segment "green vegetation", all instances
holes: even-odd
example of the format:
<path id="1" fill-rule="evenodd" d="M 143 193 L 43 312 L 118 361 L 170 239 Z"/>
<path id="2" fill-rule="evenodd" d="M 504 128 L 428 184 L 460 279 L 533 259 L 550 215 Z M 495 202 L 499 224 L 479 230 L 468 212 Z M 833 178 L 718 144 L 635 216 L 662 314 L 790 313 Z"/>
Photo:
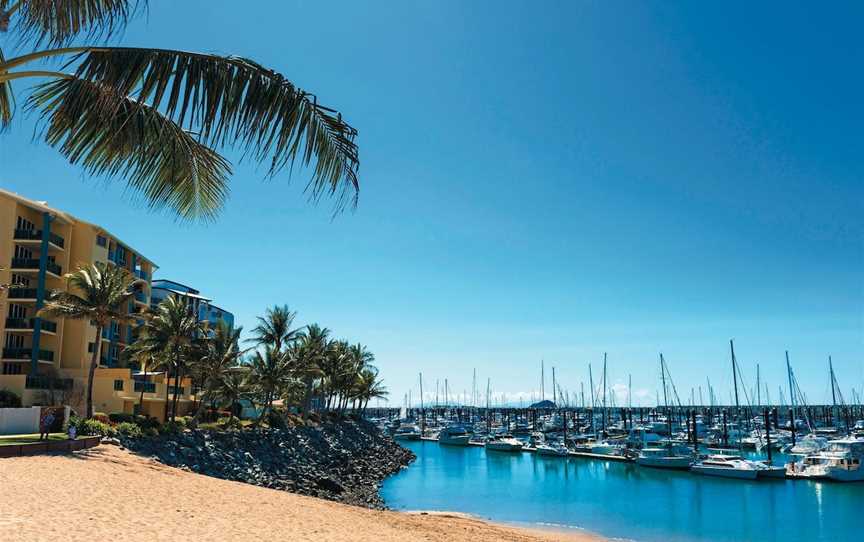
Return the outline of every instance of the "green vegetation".
<path id="1" fill-rule="evenodd" d="M 146 8 L 147 0 L 94 0 L 46 1 L 0 0 L 0 34 L 9 34 L 8 42 L 24 49 L 26 54 L 7 59 L 0 49 L 0 132 L 11 126 L 15 108 L 12 86 L 22 79 L 35 82 L 24 110 L 37 113 L 42 121 L 45 142 L 56 149 L 73 164 L 81 164 L 91 176 L 113 175 L 125 179 L 130 190 L 140 196 L 151 208 L 168 209 L 185 219 L 213 218 L 227 198 L 231 164 L 214 149 L 225 147 L 238 149 L 245 156 L 267 165 L 269 177 L 296 165 L 311 166 L 312 176 L 306 189 L 314 202 L 324 195 L 335 197 L 337 211 L 357 201 L 359 160 L 355 129 L 343 121 L 341 114 L 318 103 L 317 97 L 299 88 L 283 76 L 248 59 L 155 48 L 116 47 L 101 43 L 122 32 L 128 22 Z"/>
<path id="2" fill-rule="evenodd" d="M 127 308 L 141 282 L 122 267 L 98 262 L 81 268 L 65 276 L 68 286 L 68 291 L 54 291 L 50 293 L 44 307 L 39 311 L 39 316 L 77 319 L 93 322 L 96 327 L 96 339 L 89 368 L 86 392 L 86 418 L 93 416 L 93 402 L 92 393 L 94 376 L 100 357 L 102 342 L 100 338 L 103 330 L 113 322 L 128 323 L 134 321 L 133 317 L 127 313 Z"/>
<path id="3" fill-rule="evenodd" d="M 40 442 L 39 434 L 23 434 L 21 435 L 14 435 L 0 436 L 0 446 L 4 446 L 28 444 L 36 443 Z M 49 440 L 56 441 L 65 440 L 69 439 L 65 433 L 51 433 L 49 436 Z"/>

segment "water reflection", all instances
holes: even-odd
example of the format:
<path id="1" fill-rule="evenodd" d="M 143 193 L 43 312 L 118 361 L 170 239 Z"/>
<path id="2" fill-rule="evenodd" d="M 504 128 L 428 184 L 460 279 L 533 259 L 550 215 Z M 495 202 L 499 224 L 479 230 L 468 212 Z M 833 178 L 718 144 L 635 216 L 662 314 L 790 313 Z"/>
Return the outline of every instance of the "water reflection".
<path id="1" fill-rule="evenodd" d="M 448 448 L 433 442 L 410 443 L 418 456 L 417 462 L 385 482 L 381 495 L 392 508 L 462 511 L 501 521 L 548 523 L 585 528 L 608 536 L 648 541 L 668 541 L 672 542 L 757 540 L 771 542 L 859 540 L 858 517 L 864 491 L 864 484 L 829 484 L 784 480 L 751 482 L 697 476 L 689 473 L 642 468 L 632 464 L 581 459 L 487 452 L 482 447 Z"/>

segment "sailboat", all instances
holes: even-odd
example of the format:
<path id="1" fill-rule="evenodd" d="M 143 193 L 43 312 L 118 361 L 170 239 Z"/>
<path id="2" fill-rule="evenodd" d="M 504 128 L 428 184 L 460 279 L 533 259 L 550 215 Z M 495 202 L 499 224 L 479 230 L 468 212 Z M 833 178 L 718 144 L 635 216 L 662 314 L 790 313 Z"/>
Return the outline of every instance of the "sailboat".
<path id="1" fill-rule="evenodd" d="M 693 455 L 689 448 L 676 443 L 669 439 L 661 442 L 659 446 L 642 447 L 635 461 L 641 466 L 674 469 L 688 469 L 693 461 Z M 671 416 L 669 416 L 668 401 L 665 376 L 666 372 L 665 361 L 661 352 L 660 356 L 662 385 L 663 389 L 664 404 L 669 426 L 669 432 L 671 435 Z"/>

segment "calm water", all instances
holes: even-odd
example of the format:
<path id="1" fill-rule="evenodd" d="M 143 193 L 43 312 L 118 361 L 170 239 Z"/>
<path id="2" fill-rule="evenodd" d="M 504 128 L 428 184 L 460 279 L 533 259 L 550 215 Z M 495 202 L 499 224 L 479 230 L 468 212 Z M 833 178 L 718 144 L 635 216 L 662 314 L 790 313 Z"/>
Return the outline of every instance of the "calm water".
<path id="1" fill-rule="evenodd" d="M 418 461 L 385 482 L 381 494 L 392 509 L 458 511 L 497 521 L 585 529 L 605 536 L 643 541 L 706 541 L 719 542 L 748 540 L 772 542 L 864 540 L 864 483 L 844 484 L 803 481 L 737 481 L 696 476 L 686 472 L 661 471 L 628 464 L 572 458 L 546 458 L 529 454 L 488 453 L 481 447 L 448 447 L 425 441 L 404 444 L 417 453 Z"/>

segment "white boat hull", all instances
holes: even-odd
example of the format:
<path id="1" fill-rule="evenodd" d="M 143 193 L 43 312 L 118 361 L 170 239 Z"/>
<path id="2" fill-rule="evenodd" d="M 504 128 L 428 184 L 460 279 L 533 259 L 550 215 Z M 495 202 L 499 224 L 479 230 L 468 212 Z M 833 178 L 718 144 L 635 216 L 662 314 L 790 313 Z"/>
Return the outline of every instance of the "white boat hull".
<path id="1" fill-rule="evenodd" d="M 459 435 L 455 436 L 439 436 L 439 444 L 443 445 L 454 446 L 468 446 L 470 439 L 470 435 Z"/>
<path id="2" fill-rule="evenodd" d="M 678 469 L 687 469 L 691 467 L 692 459 L 688 457 L 637 457 L 635 461 L 638 464 L 642 466 L 655 468 Z"/>
<path id="3" fill-rule="evenodd" d="M 754 480 L 757 478 L 758 470 L 740 469 L 706 466 L 696 464 L 691 467 L 691 471 L 699 474 L 737 479 Z"/>
<path id="4" fill-rule="evenodd" d="M 521 452 L 523 447 L 520 445 L 513 445 L 505 443 L 486 443 L 486 448 L 487 450 L 503 452 Z"/>

